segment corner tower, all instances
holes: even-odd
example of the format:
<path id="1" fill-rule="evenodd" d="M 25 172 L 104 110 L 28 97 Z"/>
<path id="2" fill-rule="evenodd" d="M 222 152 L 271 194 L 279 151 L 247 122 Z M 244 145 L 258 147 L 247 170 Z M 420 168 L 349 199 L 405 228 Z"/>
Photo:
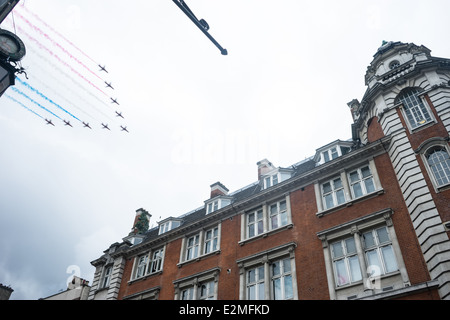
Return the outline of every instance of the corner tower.
<path id="1" fill-rule="evenodd" d="M 450 150 L 449 143 L 450 121 L 450 59 L 433 57 L 428 48 L 410 43 L 394 42 L 384 42 L 376 52 L 367 70 L 365 77 L 366 91 L 361 101 L 354 99 L 349 104 L 354 121 L 352 132 L 354 141 L 361 145 L 369 144 L 385 136 L 392 138 L 387 151 L 389 155 L 427 265 L 431 279 L 439 281 L 439 292 L 442 299 L 450 300 L 450 247 L 448 223 L 450 219 Z"/>

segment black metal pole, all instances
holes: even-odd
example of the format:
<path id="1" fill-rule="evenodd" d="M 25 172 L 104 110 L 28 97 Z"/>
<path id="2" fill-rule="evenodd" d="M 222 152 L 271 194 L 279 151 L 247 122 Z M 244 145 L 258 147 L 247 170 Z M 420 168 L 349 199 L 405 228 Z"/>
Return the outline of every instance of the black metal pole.
<path id="1" fill-rule="evenodd" d="M 222 55 L 227 55 L 228 53 L 226 49 L 222 48 L 220 44 L 210 35 L 201 23 L 197 19 L 190 10 L 188 10 L 177 0 L 173 0 L 174 3 L 191 19 L 194 23 L 215 45 L 221 52 Z"/>

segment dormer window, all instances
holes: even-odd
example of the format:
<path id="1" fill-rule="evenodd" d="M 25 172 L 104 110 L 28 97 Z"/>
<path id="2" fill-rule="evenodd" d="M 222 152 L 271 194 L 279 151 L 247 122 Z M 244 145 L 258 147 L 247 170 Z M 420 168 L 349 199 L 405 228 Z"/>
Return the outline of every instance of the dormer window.
<path id="1" fill-rule="evenodd" d="M 277 172 L 276 174 L 265 177 L 264 182 L 264 187 L 265 189 L 275 185 L 278 184 L 279 179 L 279 175 Z"/>
<path id="2" fill-rule="evenodd" d="M 317 150 L 315 158 L 316 164 L 319 165 L 326 163 L 350 152 L 352 144 L 352 142 L 347 142 L 338 140 L 334 142 Z"/>
<path id="3" fill-rule="evenodd" d="M 213 199 L 206 201 L 206 214 L 209 214 L 218 210 L 231 204 L 231 202 L 232 198 L 228 196 L 220 196 Z"/>
<path id="4" fill-rule="evenodd" d="M 180 226 L 181 224 L 181 220 L 179 219 L 169 218 L 157 223 L 159 224 L 159 234 L 160 235 L 169 231 Z"/>

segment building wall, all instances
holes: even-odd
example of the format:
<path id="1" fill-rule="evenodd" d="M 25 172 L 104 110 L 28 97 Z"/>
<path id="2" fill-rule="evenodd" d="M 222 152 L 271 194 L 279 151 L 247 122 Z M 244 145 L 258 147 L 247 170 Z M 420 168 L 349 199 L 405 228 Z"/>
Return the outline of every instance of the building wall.
<path id="1" fill-rule="evenodd" d="M 244 298 L 242 285 L 246 269 L 255 261 L 269 267 L 272 258 L 288 257 L 293 268 L 295 299 L 311 299 L 318 300 L 355 298 L 369 299 L 450 299 L 450 231 L 443 226 L 450 218 L 450 188 L 436 188 L 428 172 L 423 153 L 427 144 L 438 141 L 448 147 L 450 123 L 450 72 L 437 71 L 422 62 L 431 59 L 428 49 L 408 44 L 395 44 L 388 53 L 378 52 L 365 77 L 370 89 L 366 93 L 362 104 L 352 102 L 352 113 L 354 117 L 354 141 L 362 142 L 355 150 L 328 163 L 321 164 L 315 168 L 269 190 L 260 192 L 256 197 L 236 203 L 216 214 L 211 214 L 189 224 L 179 227 L 179 231 L 162 236 L 144 246 L 120 245 L 122 249 L 94 263 L 97 267 L 94 285 L 100 281 L 104 264 L 114 262 L 115 272 L 107 292 L 107 299 L 140 299 L 147 298 L 167 300 L 179 298 L 180 288 L 187 283 L 193 284 L 207 277 L 216 283 L 215 299 L 235 300 Z M 353 236 L 356 242 L 361 236 L 361 230 L 385 225 L 391 238 L 399 270 L 380 279 L 380 286 L 374 287 L 367 282 L 369 275 L 363 273 L 363 282 L 336 288 L 331 257 L 330 242 Z M 375 191 L 356 199 L 349 199 L 334 208 L 324 210 L 321 198 L 321 183 L 336 176 L 345 178 L 349 171 L 367 164 L 376 171 L 373 176 L 378 187 Z M 290 209 L 290 220 L 287 226 L 243 242 L 241 236 L 245 212 L 281 199 L 286 199 Z M 405 119 L 403 107 L 396 100 L 399 93 L 407 87 L 420 87 L 434 117 L 435 121 L 417 130 L 412 130 Z M 220 251 L 186 262 L 180 261 L 186 237 L 220 224 Z M 136 256 L 154 246 L 164 246 L 164 266 L 161 272 L 136 280 L 131 280 Z M 386 67 L 396 58 L 410 65 L 398 75 Z M 364 255 L 360 253 L 357 259 L 364 266 Z M 400 59 L 396 55 L 395 48 L 401 48 Z M 89 298 L 95 298 L 94 287 Z M 388 72 L 388 76 L 383 78 L 383 72 Z"/>
<path id="2" fill-rule="evenodd" d="M 198 261 L 194 261 L 179 265 L 182 238 L 166 243 L 163 273 L 150 276 L 146 279 L 127 283 L 131 277 L 134 261 L 134 256 L 126 259 L 121 287 L 119 292 L 118 299 L 122 299 L 151 288 L 160 287 L 159 299 L 170 300 L 175 298 L 174 280 L 184 278 L 216 267 L 220 267 L 218 287 L 218 299 L 239 299 L 239 268 L 236 261 L 271 248 L 283 245 L 292 241 L 297 244 L 294 251 L 298 292 L 298 299 L 304 299 L 325 300 L 330 298 L 327 275 L 321 241 L 317 236 L 318 232 L 373 213 L 388 208 L 393 209 L 392 219 L 411 286 L 431 280 L 406 206 L 391 163 L 388 154 L 384 153 L 374 158 L 380 181 L 384 192 L 368 199 L 363 200 L 320 217 L 316 215 L 318 211 L 314 184 L 310 184 L 291 192 L 289 196 L 291 208 L 292 227 L 278 231 L 265 237 L 239 244 L 240 240 L 241 219 L 239 215 L 232 216 L 221 221 L 221 234 L 220 253 L 212 255 Z"/>

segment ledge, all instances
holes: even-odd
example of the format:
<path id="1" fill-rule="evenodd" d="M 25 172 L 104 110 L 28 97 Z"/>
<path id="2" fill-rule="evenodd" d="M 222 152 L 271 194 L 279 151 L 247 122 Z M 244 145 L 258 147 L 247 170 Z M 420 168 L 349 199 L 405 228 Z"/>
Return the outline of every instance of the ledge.
<path id="1" fill-rule="evenodd" d="M 178 268 L 180 268 L 184 265 L 191 263 L 200 261 L 206 258 L 211 256 L 220 254 L 221 252 L 220 248 L 219 250 L 214 251 L 206 254 L 204 254 L 192 259 L 180 262 L 177 265 Z"/>
<path id="2" fill-rule="evenodd" d="M 247 243 L 260 239 L 265 238 L 271 235 L 272 234 L 288 229 L 290 229 L 293 227 L 293 223 L 289 223 L 289 224 L 279 227 L 279 228 L 264 232 L 256 236 L 239 241 L 238 244 L 241 246 L 245 245 Z"/>
<path id="3" fill-rule="evenodd" d="M 347 201 L 337 206 L 321 211 L 316 213 L 316 216 L 320 218 L 324 216 L 344 208 L 349 207 L 356 203 L 372 198 L 379 196 L 385 193 L 383 188 L 381 188 L 363 196 Z"/>

